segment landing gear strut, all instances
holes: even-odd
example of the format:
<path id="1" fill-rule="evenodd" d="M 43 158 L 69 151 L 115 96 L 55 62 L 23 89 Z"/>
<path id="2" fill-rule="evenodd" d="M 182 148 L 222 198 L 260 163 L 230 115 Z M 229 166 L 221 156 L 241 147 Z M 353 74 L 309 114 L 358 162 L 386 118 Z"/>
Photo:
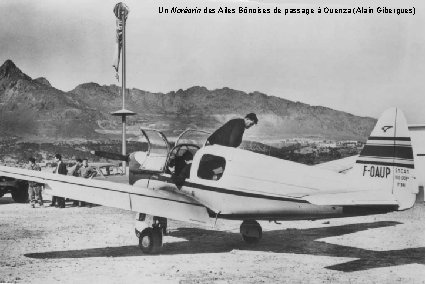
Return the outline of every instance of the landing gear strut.
<path id="1" fill-rule="evenodd" d="M 250 244 L 258 243 L 262 237 L 262 229 L 260 225 L 257 221 L 253 220 L 244 220 L 240 227 L 240 232 L 244 241 Z"/>
<path id="2" fill-rule="evenodd" d="M 167 235 L 167 218 L 160 217 L 154 216 L 153 219 L 153 226 L 159 226 L 162 230 L 163 235 Z"/>

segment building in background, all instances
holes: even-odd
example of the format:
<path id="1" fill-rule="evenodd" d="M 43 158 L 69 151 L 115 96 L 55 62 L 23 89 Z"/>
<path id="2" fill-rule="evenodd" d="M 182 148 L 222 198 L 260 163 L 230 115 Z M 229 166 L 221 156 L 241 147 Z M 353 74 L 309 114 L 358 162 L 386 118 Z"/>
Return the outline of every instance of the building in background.
<path id="1" fill-rule="evenodd" d="M 419 184 L 419 192 L 417 200 L 420 201 L 424 201 L 424 196 L 425 174 L 425 125 L 419 124 L 413 124 L 408 126 L 411 138 L 413 150 L 415 167 L 416 173 L 416 178 Z"/>

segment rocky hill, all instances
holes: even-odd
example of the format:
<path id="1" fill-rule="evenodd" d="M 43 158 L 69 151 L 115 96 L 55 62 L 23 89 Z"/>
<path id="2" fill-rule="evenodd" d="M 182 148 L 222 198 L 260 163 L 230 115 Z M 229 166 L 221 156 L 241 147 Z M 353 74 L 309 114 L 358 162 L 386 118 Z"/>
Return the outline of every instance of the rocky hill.
<path id="1" fill-rule="evenodd" d="M 71 137 L 96 138 L 98 135 L 92 130 L 97 127 L 96 120 L 101 118 L 100 113 L 96 110 L 92 109 L 83 102 L 75 99 L 72 95 L 52 87 L 48 81 L 44 78 L 40 78 L 33 80 L 25 74 L 11 61 L 7 60 L 0 68 L 0 132 L 2 137 L 12 136 L 16 136 L 24 138 L 37 137 L 41 138 L 60 139 Z"/>
<path id="2" fill-rule="evenodd" d="M 130 132 L 142 126 L 160 129 L 173 135 L 189 127 L 212 131 L 230 118 L 242 116 L 249 112 L 256 112 L 260 120 L 258 126 L 246 132 L 246 138 L 262 141 L 297 136 L 312 136 L 337 139 L 352 139 L 365 140 L 375 123 L 375 119 L 362 117 L 320 106 L 314 106 L 267 95 L 259 92 L 247 93 L 227 88 L 212 90 L 197 86 L 184 90 L 166 93 L 152 93 L 136 89 L 129 89 L 126 101 L 127 108 L 138 114 L 128 120 Z M 40 138 L 53 138 L 57 140 L 66 140 L 72 138 L 95 139 L 105 139 L 105 134 L 120 132 L 120 119 L 111 116 L 110 113 L 121 108 L 122 101 L 119 87 L 114 85 L 108 86 L 101 86 L 95 83 L 84 83 L 69 92 L 64 92 L 53 87 L 46 78 L 32 79 L 21 71 L 12 61 L 8 60 L 0 68 L 0 133 L 2 137 L 16 136 L 29 140 Z"/>

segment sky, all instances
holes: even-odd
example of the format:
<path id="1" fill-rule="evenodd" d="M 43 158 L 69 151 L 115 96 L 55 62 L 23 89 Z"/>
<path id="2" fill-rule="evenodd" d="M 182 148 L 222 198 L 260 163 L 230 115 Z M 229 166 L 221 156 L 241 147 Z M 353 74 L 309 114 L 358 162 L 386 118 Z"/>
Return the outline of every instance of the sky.
<path id="1" fill-rule="evenodd" d="M 216 89 L 226 87 L 247 92 L 256 91 L 294 101 L 324 106 L 358 115 L 378 118 L 385 109 L 396 106 L 403 110 L 410 124 L 425 122 L 425 5 L 423 0 L 397 1 L 303 0 L 299 1 L 281 0 L 238 1 L 228 0 L 125 0 L 130 9 L 126 27 L 127 87 L 154 92 L 166 92 L 198 86 Z M 10 58 L 25 73 L 33 78 L 46 77 L 54 87 L 68 92 L 81 83 L 94 82 L 103 85 L 122 84 L 116 80 L 112 65 L 115 42 L 115 17 L 112 10 L 117 1 L 105 0 L 0 0 L 0 64 Z M 162 8 L 235 8 L 235 14 L 167 14 L 158 12 Z M 294 8 L 315 10 L 314 14 L 239 14 L 238 7 L 270 9 L 278 8 L 282 10 Z M 323 8 L 349 8 L 370 6 L 375 12 L 371 14 L 325 14 Z M 415 9 L 415 15 L 377 13 L 377 7 Z M 318 14 L 319 7 L 323 13 Z"/>

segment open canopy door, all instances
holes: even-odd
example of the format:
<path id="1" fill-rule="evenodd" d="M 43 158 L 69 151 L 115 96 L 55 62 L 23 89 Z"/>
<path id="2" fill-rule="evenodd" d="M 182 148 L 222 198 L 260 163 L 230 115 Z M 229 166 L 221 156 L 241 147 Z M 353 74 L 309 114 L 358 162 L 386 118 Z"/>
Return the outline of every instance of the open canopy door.
<path id="1" fill-rule="evenodd" d="M 141 170 L 153 172 L 163 172 L 165 167 L 166 162 L 170 148 L 169 143 L 167 139 L 162 132 L 155 130 L 141 129 L 144 138 L 148 144 L 148 149 L 145 156 L 142 160 L 141 157 L 135 157 L 141 165 Z"/>

